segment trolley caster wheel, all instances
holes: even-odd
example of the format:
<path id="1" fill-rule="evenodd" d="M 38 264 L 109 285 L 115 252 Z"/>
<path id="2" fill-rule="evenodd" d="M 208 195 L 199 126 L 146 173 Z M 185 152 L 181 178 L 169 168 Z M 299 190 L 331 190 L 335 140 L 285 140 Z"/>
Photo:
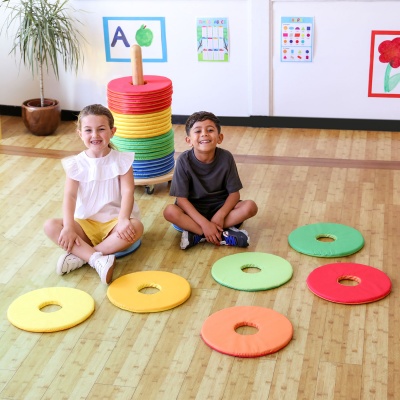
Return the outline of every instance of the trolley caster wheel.
<path id="1" fill-rule="evenodd" d="M 145 188 L 146 193 L 149 195 L 153 194 L 154 192 L 154 185 L 146 185 Z"/>

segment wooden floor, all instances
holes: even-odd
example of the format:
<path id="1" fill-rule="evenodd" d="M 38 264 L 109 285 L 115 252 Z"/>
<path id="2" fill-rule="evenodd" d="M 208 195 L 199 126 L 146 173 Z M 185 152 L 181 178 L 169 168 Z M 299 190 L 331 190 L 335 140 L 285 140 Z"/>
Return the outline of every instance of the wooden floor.
<path id="1" fill-rule="evenodd" d="M 259 207 L 258 215 L 244 224 L 252 240 L 249 249 L 217 247 L 204 243 L 186 251 L 179 249 L 180 234 L 161 216 L 163 208 L 174 200 L 168 193 L 168 183 L 156 184 L 154 194 L 148 195 L 142 185 L 135 189 L 135 198 L 141 210 L 145 231 L 141 247 L 133 254 L 118 260 L 114 278 L 133 272 L 147 270 L 169 271 L 188 279 L 192 289 L 191 297 L 182 305 L 169 311 L 147 314 L 130 313 L 112 305 L 106 295 L 107 287 L 101 283 L 95 271 L 87 266 L 63 277 L 55 274 L 55 264 L 62 251 L 45 237 L 41 226 L 47 218 L 61 216 L 64 175 L 59 159 L 83 149 L 71 122 L 63 122 L 55 135 L 43 138 L 33 136 L 26 131 L 19 118 L 3 116 L 1 120 L 0 165 L 0 399 L 273 399 L 400 399 L 400 296 L 399 292 L 400 228 L 400 139 L 399 133 L 383 132 L 224 127 L 225 138 L 222 146 L 234 154 L 243 183 L 242 198 L 254 199 Z M 213 351 L 201 340 L 200 331 L 205 318 L 219 310 L 236 305 L 256 305 L 271 308 L 285 315 L 293 324 L 294 336 L 290 343 L 277 353 L 257 358 L 236 358 Z M 84 290 L 95 299 L 95 312 L 88 320 L 69 330 L 43 334 L 26 332 L 11 325 L 7 319 L 7 309 L 14 299 L 31 290 L 53 286 L 65 286 Z M 318 266 L 337 261 L 348 261 L 371 265 L 387 273 L 392 281 L 392 293 L 382 300 L 364 305 L 340 305 L 323 300 L 309 291 L 305 278 Z M 281 287 L 269 291 L 251 292 L 238 291 L 219 285 L 210 274 L 213 263 L 222 257 L 244 251 L 272 253 L 289 260 L 294 270 L 292 279 Z M 343 223 L 357 228 L 365 237 L 365 247 L 356 254 L 343 258 L 326 259 L 306 256 L 295 251 L 288 245 L 288 234 L 297 227 L 316 222 Z M 174 126 L 177 153 L 186 149 L 183 126 Z"/>

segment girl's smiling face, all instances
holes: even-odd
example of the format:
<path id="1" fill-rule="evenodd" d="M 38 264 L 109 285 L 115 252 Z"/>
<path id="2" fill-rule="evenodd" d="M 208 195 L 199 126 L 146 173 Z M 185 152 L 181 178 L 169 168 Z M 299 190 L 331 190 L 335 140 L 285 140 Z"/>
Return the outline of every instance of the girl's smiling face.
<path id="1" fill-rule="evenodd" d="M 86 115 L 81 120 L 81 127 L 78 131 L 78 133 L 88 150 L 86 152 L 88 156 L 96 158 L 106 156 L 110 151 L 109 143 L 116 130 L 115 127 L 111 129 L 107 117 L 102 115 Z"/>

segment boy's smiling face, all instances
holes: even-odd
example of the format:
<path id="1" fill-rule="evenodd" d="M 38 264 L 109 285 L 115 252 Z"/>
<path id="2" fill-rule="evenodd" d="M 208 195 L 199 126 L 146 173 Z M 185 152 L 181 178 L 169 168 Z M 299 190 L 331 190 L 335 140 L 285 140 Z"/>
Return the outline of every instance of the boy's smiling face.
<path id="1" fill-rule="evenodd" d="M 223 139 L 223 133 L 218 133 L 218 129 L 213 121 L 207 119 L 203 121 L 198 121 L 194 124 L 190 130 L 189 136 L 186 136 L 186 141 L 194 150 L 196 157 L 201 160 L 203 157 L 208 158 L 210 156 L 214 157 L 216 146 L 221 143 Z"/>

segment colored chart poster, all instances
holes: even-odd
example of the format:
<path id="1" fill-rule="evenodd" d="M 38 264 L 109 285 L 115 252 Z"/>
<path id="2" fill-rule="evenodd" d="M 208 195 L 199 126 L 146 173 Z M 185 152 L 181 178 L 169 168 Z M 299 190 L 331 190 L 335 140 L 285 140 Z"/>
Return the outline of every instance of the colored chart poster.
<path id="1" fill-rule="evenodd" d="M 281 62 L 312 62 L 313 52 L 314 22 L 313 17 L 281 17 Z"/>
<path id="2" fill-rule="evenodd" d="M 229 62 L 228 18 L 197 18 L 197 47 L 198 61 L 205 62 Z"/>

